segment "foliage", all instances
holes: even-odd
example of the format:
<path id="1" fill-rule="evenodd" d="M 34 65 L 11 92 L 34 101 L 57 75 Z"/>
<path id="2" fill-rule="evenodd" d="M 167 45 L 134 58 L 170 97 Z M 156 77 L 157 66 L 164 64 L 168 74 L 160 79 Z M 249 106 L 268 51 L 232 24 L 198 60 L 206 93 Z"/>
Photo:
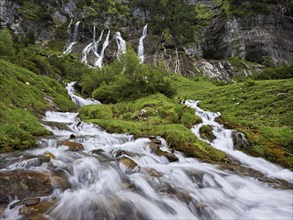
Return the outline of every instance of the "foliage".
<path id="1" fill-rule="evenodd" d="M 82 89 L 82 94 L 87 96 L 91 95 L 92 97 L 101 101 L 104 103 L 114 103 L 125 100 L 131 100 L 158 92 L 160 92 L 170 97 L 175 94 L 175 90 L 166 78 L 167 74 L 163 69 L 155 69 L 146 65 L 142 65 L 134 52 L 129 49 L 128 53 L 121 57 L 119 62 L 118 60 L 102 69 L 97 70 L 85 75 L 81 81 Z"/>
<path id="2" fill-rule="evenodd" d="M 188 4 L 188 1 L 184 0 L 151 0 L 147 1 L 141 0 L 135 0 L 131 2 L 132 8 L 138 7 L 150 12 L 150 18 L 149 22 L 152 29 L 152 33 L 159 36 L 166 30 L 170 33 L 174 41 L 176 46 L 180 46 L 192 41 L 194 37 L 194 26 L 196 22 L 196 12 L 191 5 Z"/>
<path id="3" fill-rule="evenodd" d="M 0 107 L 0 151 L 9 151 L 13 149 L 23 149 L 34 146 L 36 141 L 35 136 L 43 135 L 48 133 L 38 122 L 37 118 L 33 115 L 40 115 L 47 109 L 54 109 L 58 108 L 62 111 L 73 111 L 76 107 L 67 96 L 66 91 L 61 85 L 51 78 L 44 76 L 37 75 L 29 70 L 25 69 L 6 61 L 0 59 L 0 98 L 1 102 Z M 45 97 L 52 100 L 57 105 L 52 105 L 51 103 L 46 101 Z"/>
<path id="4" fill-rule="evenodd" d="M 257 80 L 261 80 L 278 79 L 284 79 L 293 78 L 293 65 L 292 63 L 288 65 L 279 65 L 275 67 L 267 68 L 262 71 L 259 73 L 257 73 L 253 74 L 252 78 Z"/>
<path id="5" fill-rule="evenodd" d="M 4 30 L 0 30 L 0 58 L 8 59 L 9 58 L 13 57 L 15 54 L 15 49 L 13 45 L 12 37 L 8 29 L 2 29 Z"/>

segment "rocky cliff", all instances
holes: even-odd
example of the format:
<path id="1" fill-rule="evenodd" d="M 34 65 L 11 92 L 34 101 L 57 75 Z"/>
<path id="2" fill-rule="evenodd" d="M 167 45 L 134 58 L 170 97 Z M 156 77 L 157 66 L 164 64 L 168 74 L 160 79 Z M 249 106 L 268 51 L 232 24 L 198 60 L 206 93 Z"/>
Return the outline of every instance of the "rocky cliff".
<path id="1" fill-rule="evenodd" d="M 82 21 L 79 27 L 78 42 L 72 47 L 72 53 L 77 53 L 82 60 L 82 52 L 87 45 L 93 41 L 93 26 L 96 27 L 97 36 L 104 30 L 111 30 L 109 45 L 105 52 L 104 62 L 112 62 L 117 56 L 118 50 L 115 32 L 119 31 L 124 40 L 137 50 L 142 30 L 145 24 L 149 23 L 147 36 L 144 40 L 145 50 L 145 62 L 154 65 L 163 64 L 166 69 L 185 75 L 201 74 L 207 76 L 226 80 L 235 75 L 248 75 L 262 67 L 257 64 L 253 64 L 248 61 L 270 66 L 285 62 L 291 62 L 293 58 L 293 31 L 292 0 L 275 1 L 271 0 L 246 1 L 228 0 L 215 1 L 209 0 L 193 0 L 188 1 L 189 6 L 180 7 L 180 1 L 172 1 L 167 6 L 161 3 L 155 8 L 155 1 L 146 2 L 137 0 L 131 1 L 100 1 L 94 2 L 83 0 L 41 1 L 37 0 L 23 1 L 0 0 L 0 19 L 2 28 L 8 27 L 15 35 L 22 35 L 32 31 L 36 40 L 43 42 L 43 46 L 56 50 L 62 50 L 67 43 L 72 41 L 75 21 Z M 89 53 L 89 63 L 94 62 L 94 55 Z M 239 62 L 230 62 L 231 56 L 233 61 L 237 58 Z"/>

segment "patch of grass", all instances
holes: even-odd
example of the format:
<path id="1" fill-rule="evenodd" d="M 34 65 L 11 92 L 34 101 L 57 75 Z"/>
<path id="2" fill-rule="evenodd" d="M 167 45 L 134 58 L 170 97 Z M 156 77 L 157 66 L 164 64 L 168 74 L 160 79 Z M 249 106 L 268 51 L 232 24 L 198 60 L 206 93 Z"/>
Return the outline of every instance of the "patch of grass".
<path id="1" fill-rule="evenodd" d="M 38 123 L 38 119 L 33 115 L 39 115 L 48 109 L 59 109 L 62 111 L 71 111 L 76 109 L 76 106 L 70 100 L 64 88 L 53 79 L 45 76 L 38 75 L 26 69 L 6 61 L 0 59 L 0 98 L 1 102 L 0 109 L 0 151 L 9 151 L 13 149 L 25 149 L 34 146 L 35 142 L 35 137 L 49 133 Z M 49 99 L 53 102 L 48 101 Z"/>

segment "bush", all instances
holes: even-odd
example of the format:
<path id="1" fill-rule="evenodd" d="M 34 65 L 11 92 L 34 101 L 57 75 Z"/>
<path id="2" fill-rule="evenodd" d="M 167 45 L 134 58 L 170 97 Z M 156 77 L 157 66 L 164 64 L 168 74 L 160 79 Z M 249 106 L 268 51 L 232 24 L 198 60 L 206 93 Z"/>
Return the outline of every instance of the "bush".
<path id="1" fill-rule="evenodd" d="M 281 65 L 274 67 L 270 68 L 266 68 L 266 69 L 259 73 L 255 73 L 252 77 L 256 80 L 260 80 L 277 79 L 284 79 L 293 78 L 293 65 L 292 63 L 289 65 Z"/>

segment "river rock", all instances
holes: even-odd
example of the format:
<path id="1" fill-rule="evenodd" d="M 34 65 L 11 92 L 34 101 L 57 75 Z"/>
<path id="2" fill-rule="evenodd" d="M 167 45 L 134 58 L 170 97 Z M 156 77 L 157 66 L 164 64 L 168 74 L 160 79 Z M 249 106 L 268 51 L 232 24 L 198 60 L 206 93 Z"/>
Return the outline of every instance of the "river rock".
<path id="1" fill-rule="evenodd" d="M 43 214 L 55 205 L 57 201 L 55 200 L 53 201 L 43 201 L 36 204 L 35 204 L 28 206 L 27 205 L 22 207 L 20 210 L 20 213 L 26 217 L 27 219 L 36 220 L 43 220 L 48 219 L 44 217 Z"/>
<path id="2" fill-rule="evenodd" d="M 216 137 L 213 132 L 212 130 L 213 130 L 212 126 L 208 125 L 204 125 L 202 126 L 201 126 L 199 130 L 201 138 L 205 139 L 211 142 L 216 139 Z"/>
<path id="3" fill-rule="evenodd" d="M 68 146 L 70 151 L 79 151 L 84 149 L 83 145 L 79 143 L 73 142 L 68 140 L 64 140 L 62 143 L 62 145 Z"/>
<path id="4" fill-rule="evenodd" d="M 130 169 L 134 169 L 137 165 L 138 164 L 131 159 L 127 157 L 121 157 L 123 158 L 119 159 L 119 163 L 123 164 L 124 165 Z"/>
<path id="5" fill-rule="evenodd" d="M 16 206 L 23 205 L 29 206 L 37 204 L 42 200 L 39 198 L 27 198 L 29 199 L 25 199 L 20 201 L 15 202 L 12 204 L 11 204 L 9 208 L 12 209 L 16 207 Z"/>
<path id="6" fill-rule="evenodd" d="M 250 145 L 249 141 L 248 141 L 243 133 L 235 131 L 232 132 L 232 137 L 235 150 L 236 149 L 246 149 L 250 147 Z"/>
<path id="7" fill-rule="evenodd" d="M 46 196 L 51 194 L 53 189 L 49 177 L 42 173 L 31 171 L 25 171 L 16 170 L 12 171 L 6 171 L 0 173 L 0 204 L 8 204 L 11 199 L 17 198 L 21 200 L 28 198 Z"/>

